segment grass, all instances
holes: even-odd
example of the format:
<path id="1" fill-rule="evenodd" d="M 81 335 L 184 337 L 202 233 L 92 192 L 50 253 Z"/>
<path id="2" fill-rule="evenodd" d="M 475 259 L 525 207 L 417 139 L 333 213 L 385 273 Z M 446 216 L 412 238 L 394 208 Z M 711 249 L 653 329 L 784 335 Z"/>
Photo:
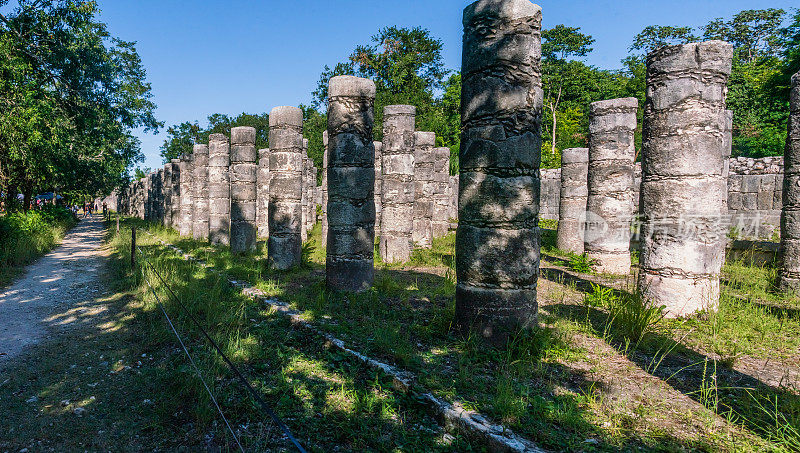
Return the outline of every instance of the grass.
<path id="1" fill-rule="evenodd" d="M 318 225 L 303 249 L 303 267 L 287 272 L 272 272 L 266 267 L 263 246 L 253 255 L 233 256 L 227 250 L 180 238 L 171 230 L 139 224 L 237 279 L 246 280 L 304 313 L 305 317 L 360 351 L 415 372 L 426 387 L 445 398 L 477 410 L 554 450 L 685 449 L 748 451 L 791 449 L 797 422 L 796 396 L 734 369 L 756 358 L 774 356 L 795 364 L 800 333 L 794 302 L 774 293 L 769 281 L 774 269 L 755 269 L 734 263 L 726 265 L 722 300 L 718 314 L 703 314 L 684 320 L 662 320 L 660 310 L 630 292 L 596 285 L 584 296 L 572 282 L 540 280 L 540 328 L 518 333 L 504 349 L 489 348 L 474 336 L 462 337 L 453 332 L 454 302 L 454 235 L 436 239 L 431 249 L 415 250 L 409 263 L 387 264 L 376 260 L 376 278 L 373 290 L 357 295 L 326 292 L 324 285 L 324 249 L 320 247 Z M 230 349 L 252 366 L 276 360 L 262 356 L 274 333 L 257 329 L 262 320 L 245 309 L 226 307 L 226 313 L 243 313 L 231 325 L 208 319 L 221 330 L 249 336 L 229 338 Z M 335 400 L 348 399 L 347 407 L 389 414 L 406 404 L 383 384 L 380 388 L 393 403 L 358 396 L 340 385 Z M 348 359 L 317 355 L 322 370 L 334 364 L 347 364 L 335 381 L 348 379 Z M 292 392 L 313 400 L 307 384 L 292 387 Z M 613 392 L 608 388 L 621 385 L 620 380 L 639 383 Z M 149 243 L 160 260 L 168 260 L 166 253 Z M 291 336 L 282 347 L 292 348 L 299 339 Z M 174 276 L 176 284 L 191 287 L 184 277 Z M 552 247 L 544 235 L 543 250 Z"/>
<path id="2" fill-rule="evenodd" d="M 78 222 L 70 211 L 64 208 L 47 205 L 44 209 L 25 212 L 16 212 L 0 216 L 0 287 L 7 285 L 20 273 L 24 265 L 28 264 L 49 251 L 61 242 L 65 233 Z"/>

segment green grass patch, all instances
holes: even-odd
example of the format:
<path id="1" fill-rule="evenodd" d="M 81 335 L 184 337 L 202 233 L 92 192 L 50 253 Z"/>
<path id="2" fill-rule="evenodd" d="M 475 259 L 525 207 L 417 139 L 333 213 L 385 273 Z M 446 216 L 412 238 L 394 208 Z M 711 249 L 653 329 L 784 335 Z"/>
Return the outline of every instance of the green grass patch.
<path id="1" fill-rule="evenodd" d="M 7 285 L 22 270 L 22 266 L 28 264 L 49 251 L 61 242 L 65 233 L 76 224 L 77 220 L 71 212 L 65 208 L 48 205 L 42 209 L 23 212 L 15 212 L 0 216 L 0 287 Z"/>

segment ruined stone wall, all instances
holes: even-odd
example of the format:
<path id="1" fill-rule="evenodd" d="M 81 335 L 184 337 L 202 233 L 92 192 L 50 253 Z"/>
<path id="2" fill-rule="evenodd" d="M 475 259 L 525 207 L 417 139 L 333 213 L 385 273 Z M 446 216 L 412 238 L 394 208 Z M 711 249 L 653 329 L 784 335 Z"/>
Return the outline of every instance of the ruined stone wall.
<path id="1" fill-rule="evenodd" d="M 728 177 L 728 203 L 731 226 L 737 228 L 739 236 L 757 238 L 768 238 L 774 236 L 779 231 L 783 175 L 783 156 L 755 158 L 739 157 L 730 159 L 730 173 Z M 542 219 L 558 220 L 560 196 L 559 191 L 561 169 L 541 169 L 542 179 L 540 205 Z M 634 192 L 635 211 L 639 211 L 639 190 L 641 183 L 641 162 L 636 162 L 634 172 L 635 177 Z"/>

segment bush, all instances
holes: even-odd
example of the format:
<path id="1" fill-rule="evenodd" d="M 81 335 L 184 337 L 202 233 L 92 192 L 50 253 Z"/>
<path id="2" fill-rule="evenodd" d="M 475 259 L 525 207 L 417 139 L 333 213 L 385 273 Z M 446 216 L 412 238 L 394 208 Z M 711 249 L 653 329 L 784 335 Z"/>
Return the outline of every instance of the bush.
<path id="1" fill-rule="evenodd" d="M 41 210 L 11 213 L 0 217 L 0 269 L 27 264 L 51 249 L 61 240 L 65 232 L 76 223 L 76 219 L 70 211 L 61 207 L 48 206 Z"/>

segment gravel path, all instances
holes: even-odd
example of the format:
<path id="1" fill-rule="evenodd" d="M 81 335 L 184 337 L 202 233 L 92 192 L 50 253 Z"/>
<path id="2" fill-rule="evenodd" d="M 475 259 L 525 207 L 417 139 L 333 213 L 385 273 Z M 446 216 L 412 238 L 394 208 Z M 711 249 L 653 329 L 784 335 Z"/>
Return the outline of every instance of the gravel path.
<path id="1" fill-rule="evenodd" d="M 75 328 L 93 315 L 103 311 L 105 307 L 92 303 L 101 292 L 100 274 L 106 255 L 102 248 L 103 228 L 99 217 L 83 220 L 66 235 L 61 245 L 28 267 L 24 275 L 8 288 L 0 290 L 0 370 L 27 348 L 53 336 L 63 329 Z"/>

